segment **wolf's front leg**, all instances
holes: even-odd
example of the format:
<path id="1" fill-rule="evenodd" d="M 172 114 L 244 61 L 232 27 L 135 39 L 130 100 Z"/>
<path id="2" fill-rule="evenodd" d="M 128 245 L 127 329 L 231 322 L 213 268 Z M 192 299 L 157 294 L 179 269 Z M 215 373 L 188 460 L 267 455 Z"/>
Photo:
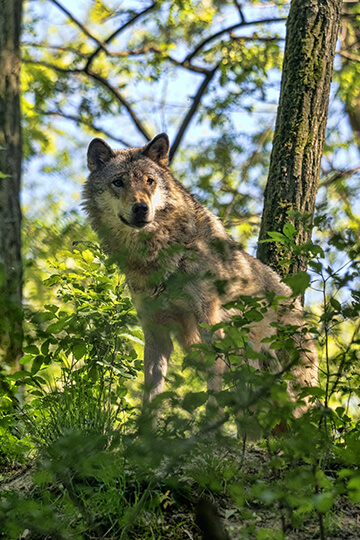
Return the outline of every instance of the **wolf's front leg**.
<path id="1" fill-rule="evenodd" d="M 223 358 L 218 357 L 208 371 L 207 386 L 208 392 L 211 394 L 208 399 L 207 408 L 207 412 L 212 415 L 215 420 L 221 420 L 224 416 L 224 410 L 219 406 L 216 398 L 216 394 L 222 391 L 223 378 L 223 374 L 228 371 L 228 367 Z M 202 338 L 203 342 L 211 343 L 213 337 L 208 330 L 202 331 Z M 222 330 L 218 330 L 215 334 L 217 338 L 223 338 L 224 334 Z"/>
<path id="2" fill-rule="evenodd" d="M 144 329 L 145 342 L 144 357 L 145 385 L 144 400 L 144 404 L 151 402 L 154 397 L 162 392 L 164 388 L 164 383 L 166 375 L 168 362 L 173 349 L 172 341 L 167 330 L 163 327 L 159 326 L 148 329 Z"/>

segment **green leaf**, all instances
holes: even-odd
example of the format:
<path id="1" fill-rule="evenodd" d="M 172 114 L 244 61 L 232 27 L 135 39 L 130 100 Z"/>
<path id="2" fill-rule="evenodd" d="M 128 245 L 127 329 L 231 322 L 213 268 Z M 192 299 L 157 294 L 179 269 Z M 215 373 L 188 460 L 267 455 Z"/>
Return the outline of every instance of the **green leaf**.
<path id="1" fill-rule="evenodd" d="M 93 253 L 89 250 L 85 250 L 82 252 L 82 256 L 85 262 L 88 263 L 92 263 L 94 259 L 94 257 Z"/>
<path id="2" fill-rule="evenodd" d="M 39 355 L 35 357 L 31 367 L 31 374 L 34 375 L 39 371 L 41 367 L 44 362 L 44 357 L 43 355 Z"/>
<path id="3" fill-rule="evenodd" d="M 33 354 L 24 354 L 20 360 L 20 364 L 25 364 L 33 360 L 34 356 Z"/>
<path id="4" fill-rule="evenodd" d="M 85 354 L 87 350 L 87 346 L 85 341 L 81 340 L 82 341 L 79 341 L 75 344 L 74 345 L 72 349 L 72 352 L 76 360 L 80 360 Z"/>
<path id="5" fill-rule="evenodd" d="M 340 312 L 341 310 L 341 305 L 339 301 L 334 298 L 331 298 L 330 301 L 331 306 L 337 311 Z"/>
<path id="6" fill-rule="evenodd" d="M 310 248 L 309 248 L 313 256 L 314 256 L 318 255 L 320 258 L 324 258 L 325 256 L 325 254 L 323 250 L 320 245 L 315 244 L 311 244 Z"/>
<path id="7" fill-rule="evenodd" d="M 46 310 L 51 312 L 53 313 L 57 313 L 58 309 L 59 311 L 59 306 L 54 305 L 50 304 L 47 304 L 44 306 Z"/>
<path id="8" fill-rule="evenodd" d="M 322 269 L 322 263 L 318 261 L 309 261 L 309 265 L 315 272 L 320 273 Z"/>
<path id="9" fill-rule="evenodd" d="M 279 232 L 272 231 L 267 233 L 270 237 L 272 241 L 277 241 L 283 243 L 286 238 L 285 235 Z"/>
<path id="10" fill-rule="evenodd" d="M 264 317 L 261 312 L 255 309 L 252 309 L 244 313 L 244 317 L 247 321 L 254 322 L 258 322 L 264 319 Z"/>
<path id="11" fill-rule="evenodd" d="M 282 280 L 291 287 L 294 296 L 299 296 L 303 294 L 308 287 L 310 283 L 310 277 L 305 271 L 301 271 L 296 274 L 291 276 L 288 276 Z"/>
<path id="12" fill-rule="evenodd" d="M 50 344 L 55 344 L 56 342 L 57 341 L 53 338 L 48 338 L 42 343 L 41 348 L 41 352 L 43 355 L 47 355 L 49 351 L 49 348 Z"/>
<path id="13" fill-rule="evenodd" d="M 62 280 L 62 276 L 59 274 L 53 274 L 53 275 L 48 278 L 49 279 L 44 280 L 44 284 L 48 286 L 51 286 L 58 283 Z"/>
<path id="14" fill-rule="evenodd" d="M 208 397 L 207 393 L 203 392 L 190 392 L 185 395 L 185 396 L 183 400 L 183 405 L 182 403 L 183 408 L 189 412 L 191 412 L 198 408 L 206 403 Z"/>
<path id="15" fill-rule="evenodd" d="M 31 346 L 24 347 L 23 350 L 27 355 L 35 355 L 39 354 L 39 350 L 37 346 L 33 345 L 29 345 Z"/>
<path id="16" fill-rule="evenodd" d="M 319 493 L 312 496 L 314 497 L 312 497 L 315 508 L 320 512 L 326 512 L 330 510 L 334 503 L 335 498 L 333 493 L 329 492 L 322 492 L 324 493 Z"/>
<path id="17" fill-rule="evenodd" d="M 7 375 L 7 379 L 14 380 L 16 381 L 26 376 L 27 376 L 31 375 L 29 371 L 23 370 L 21 370 L 9 375 Z"/>
<path id="18" fill-rule="evenodd" d="M 60 319 L 56 322 L 52 324 L 47 327 L 46 332 L 49 333 L 57 334 L 61 332 L 64 328 L 66 325 L 68 321 L 68 318 L 63 318 L 61 319 Z"/>
<path id="19" fill-rule="evenodd" d="M 283 228 L 283 232 L 286 237 L 290 239 L 293 238 L 296 231 L 296 230 L 293 224 L 289 223 L 286 223 Z"/>
<path id="20" fill-rule="evenodd" d="M 141 345 L 144 345 L 144 340 L 137 336 L 129 333 L 123 333 L 119 334 L 119 337 L 122 337 L 127 339 L 133 342 L 137 343 Z"/>
<path id="21" fill-rule="evenodd" d="M 270 349 L 275 350 L 280 350 L 284 347 L 284 343 L 280 341 L 275 341 L 270 345 Z"/>
<path id="22" fill-rule="evenodd" d="M 324 390 L 319 387 L 305 387 L 301 392 L 299 397 L 301 398 L 309 396 L 312 396 L 316 397 L 320 399 L 324 398 L 326 394 L 325 390 Z"/>
<path id="23" fill-rule="evenodd" d="M 360 502 L 360 476 L 358 475 L 350 479 L 348 485 L 350 498 L 355 502 Z"/>

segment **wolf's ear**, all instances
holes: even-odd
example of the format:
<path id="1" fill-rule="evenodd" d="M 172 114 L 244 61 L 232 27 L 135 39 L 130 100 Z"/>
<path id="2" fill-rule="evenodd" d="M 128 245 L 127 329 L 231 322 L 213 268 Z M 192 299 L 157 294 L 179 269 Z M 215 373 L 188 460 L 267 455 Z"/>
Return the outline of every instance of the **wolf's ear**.
<path id="1" fill-rule="evenodd" d="M 108 162 L 110 158 L 114 157 L 115 153 L 106 142 L 99 138 L 94 138 L 91 142 L 88 148 L 87 157 L 88 168 L 92 172 L 104 166 Z"/>
<path id="2" fill-rule="evenodd" d="M 169 141 L 168 134 L 162 133 L 158 135 L 143 149 L 142 154 L 148 157 L 155 162 L 163 166 L 167 166 L 168 164 Z"/>

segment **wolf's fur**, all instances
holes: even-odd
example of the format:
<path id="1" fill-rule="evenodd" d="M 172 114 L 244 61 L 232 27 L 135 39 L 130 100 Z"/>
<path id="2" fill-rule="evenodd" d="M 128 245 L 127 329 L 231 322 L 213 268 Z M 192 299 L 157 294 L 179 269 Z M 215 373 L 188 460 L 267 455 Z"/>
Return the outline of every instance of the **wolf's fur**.
<path id="1" fill-rule="evenodd" d="M 149 401 L 163 390 L 168 361 L 172 351 L 172 337 L 173 333 L 185 349 L 205 338 L 200 323 L 215 324 L 230 318 L 231 313 L 223 308 L 224 304 L 242 295 L 262 297 L 271 292 L 290 298 L 281 303 L 278 310 L 269 309 L 261 322 L 253 325 L 249 337 L 255 349 L 259 351 L 268 347 L 261 341 L 275 332 L 271 323 L 280 322 L 298 325 L 303 325 L 301 305 L 297 300 L 290 299 L 291 291 L 274 271 L 240 249 L 216 216 L 198 202 L 172 175 L 167 165 L 169 142 L 166 134 L 160 134 L 145 147 L 114 151 L 102 140 L 94 139 L 88 149 L 88 165 L 91 172 L 84 189 L 84 205 L 93 228 L 99 234 L 105 253 L 114 257 L 124 273 L 143 328 L 145 339 L 144 363 L 145 367 L 145 401 Z M 300 365 L 294 368 L 295 377 L 300 386 L 316 384 L 318 368 L 316 350 L 311 338 L 305 337 L 307 352 L 303 352 Z M 209 389 L 219 392 L 225 364 L 218 358 L 208 384 Z M 281 362 L 273 352 L 269 368 L 273 372 L 281 371 Z M 291 383 L 289 390 L 291 397 L 295 398 L 295 384 Z M 261 361 L 254 361 L 255 367 L 264 368 Z"/>

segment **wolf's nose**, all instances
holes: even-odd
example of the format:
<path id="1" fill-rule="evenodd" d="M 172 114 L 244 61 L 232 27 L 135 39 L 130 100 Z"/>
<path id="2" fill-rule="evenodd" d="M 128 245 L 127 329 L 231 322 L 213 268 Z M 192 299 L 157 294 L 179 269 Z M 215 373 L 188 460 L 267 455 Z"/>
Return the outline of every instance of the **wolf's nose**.
<path id="1" fill-rule="evenodd" d="M 146 202 L 139 202 L 134 204 L 132 210 L 133 210 L 133 214 L 139 219 L 140 218 L 145 217 L 148 212 L 149 208 Z"/>

